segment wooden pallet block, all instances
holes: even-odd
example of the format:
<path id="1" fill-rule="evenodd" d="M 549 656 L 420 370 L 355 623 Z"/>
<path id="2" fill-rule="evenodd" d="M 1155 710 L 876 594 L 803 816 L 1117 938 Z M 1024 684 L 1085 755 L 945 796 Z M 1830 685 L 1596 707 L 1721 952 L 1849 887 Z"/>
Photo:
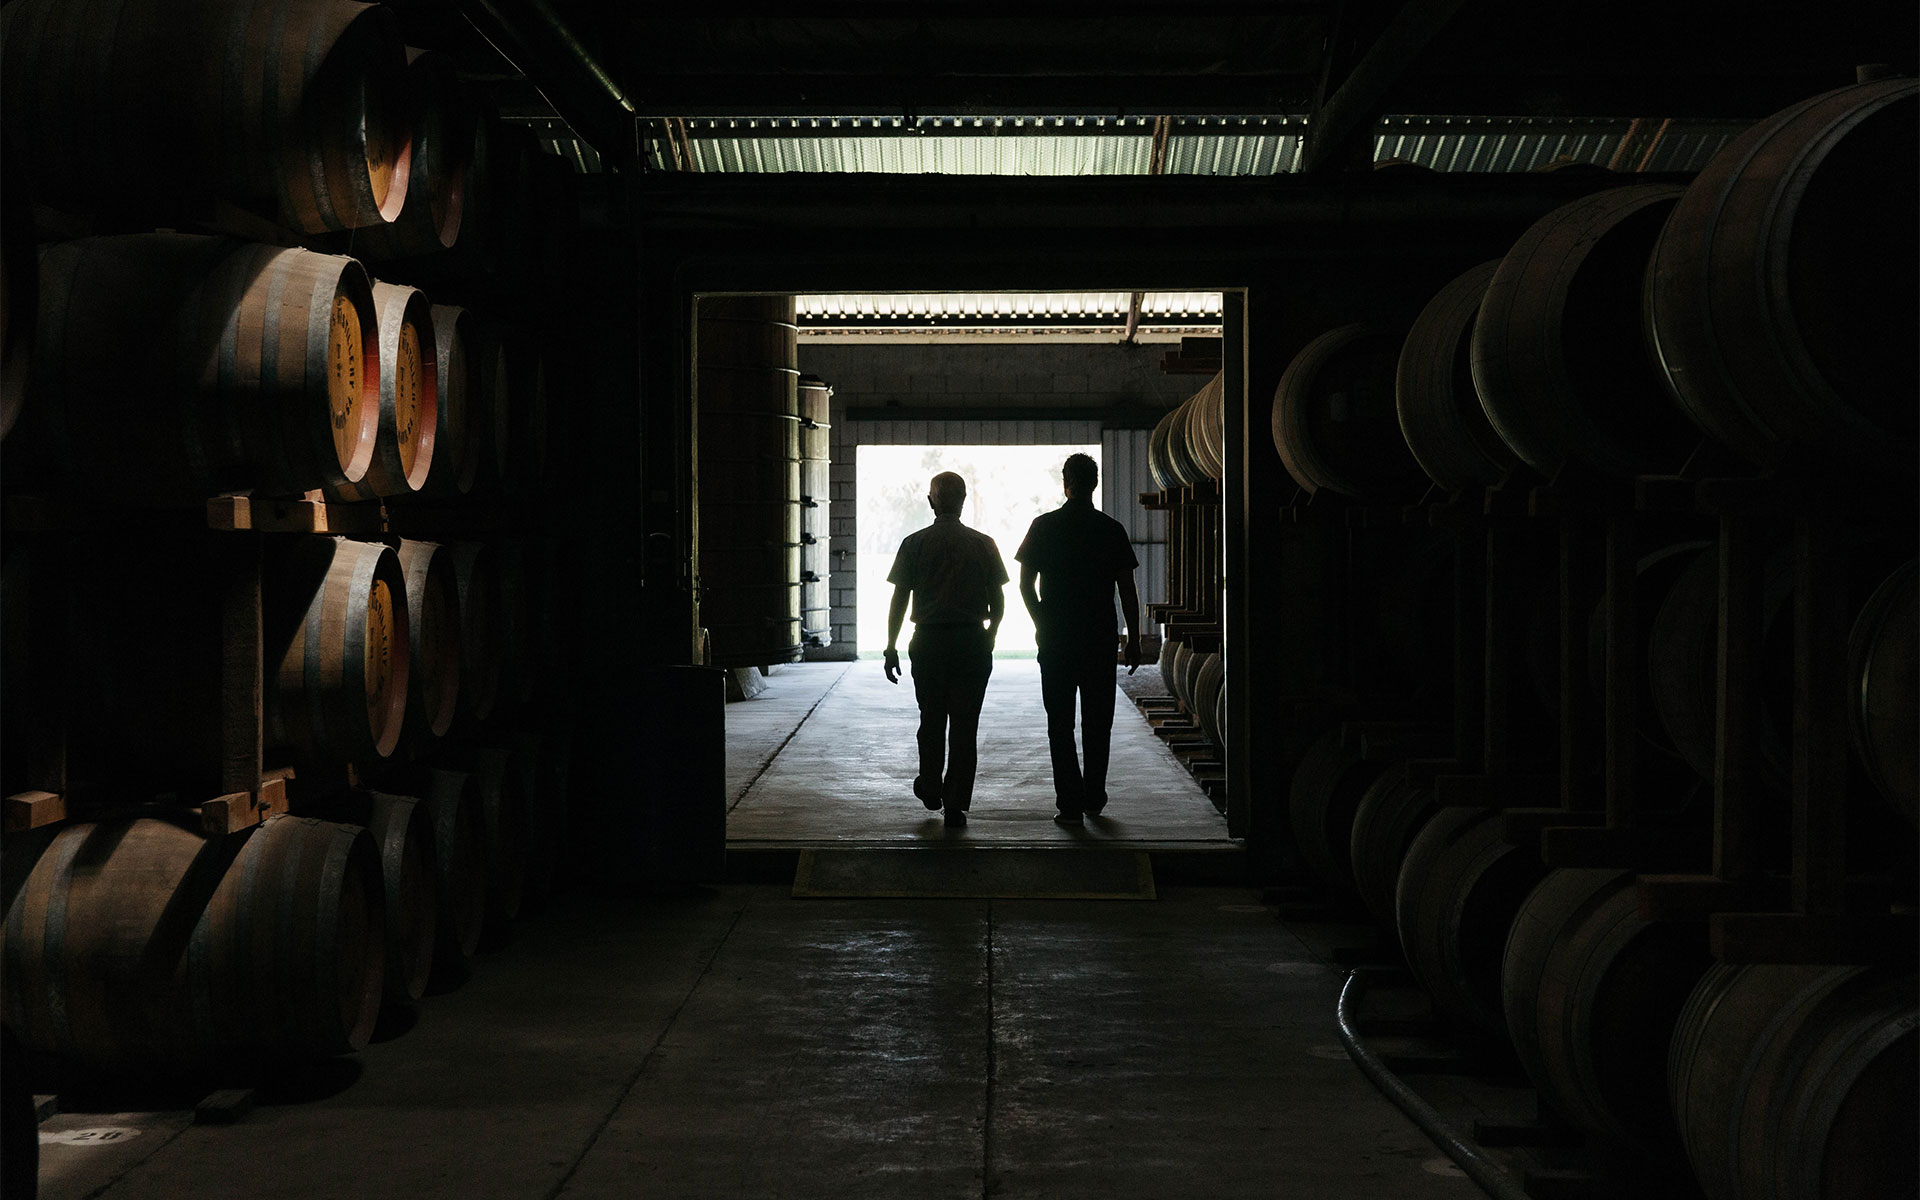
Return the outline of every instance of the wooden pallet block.
<path id="1" fill-rule="evenodd" d="M 228 794 L 208 801 L 198 807 L 203 832 L 209 836 L 223 836 L 258 824 L 272 816 L 289 811 L 287 783 L 295 774 L 290 768 L 266 773 L 257 791 Z"/>
<path id="2" fill-rule="evenodd" d="M 387 532 L 388 521 L 384 505 L 378 502 L 350 504 L 328 503 L 313 492 L 300 499 L 254 497 L 244 492 L 212 497 L 207 503 L 208 526 L 214 530 L 338 534 L 378 534 Z"/>
<path id="3" fill-rule="evenodd" d="M 66 796 L 52 792 L 32 790 L 5 797 L 4 831 L 10 833 L 22 832 L 66 820 L 67 814 Z"/>

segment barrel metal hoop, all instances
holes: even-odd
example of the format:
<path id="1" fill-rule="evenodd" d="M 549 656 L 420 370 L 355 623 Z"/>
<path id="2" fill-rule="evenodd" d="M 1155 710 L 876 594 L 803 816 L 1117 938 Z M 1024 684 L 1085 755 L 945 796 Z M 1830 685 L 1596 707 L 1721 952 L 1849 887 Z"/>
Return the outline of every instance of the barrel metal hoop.
<path id="1" fill-rule="evenodd" d="M 65 1000 L 70 989 L 65 953 L 69 895 L 72 885 L 74 863 L 94 829 L 83 826 L 61 831 L 46 853 L 54 857 L 54 873 L 49 887 L 47 908 L 43 930 L 43 960 L 50 969 L 46 970 L 48 1012 L 55 1046 L 64 1051 L 74 1049 L 70 1016 Z"/>

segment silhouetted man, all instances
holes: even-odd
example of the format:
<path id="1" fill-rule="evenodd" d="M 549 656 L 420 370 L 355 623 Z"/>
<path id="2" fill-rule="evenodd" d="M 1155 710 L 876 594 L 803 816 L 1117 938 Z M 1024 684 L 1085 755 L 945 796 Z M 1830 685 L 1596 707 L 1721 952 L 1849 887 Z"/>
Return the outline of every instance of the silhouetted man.
<path id="1" fill-rule="evenodd" d="M 1094 508 L 1091 500 L 1098 481 L 1098 465 L 1084 453 L 1068 457 L 1061 472 L 1067 501 L 1060 508 L 1035 518 L 1015 557 L 1021 563 L 1020 592 L 1035 625 L 1057 809 L 1056 823 L 1082 825 L 1084 814 L 1099 814 L 1107 804 L 1106 781 L 1116 694 L 1114 598 L 1116 586 L 1127 629 L 1125 659 L 1130 675 L 1140 662 L 1138 599 L 1132 573 L 1138 563 L 1123 525 Z M 1080 708 L 1082 754 L 1075 754 L 1075 694 Z"/>
<path id="2" fill-rule="evenodd" d="M 948 827 L 965 826 L 977 764 L 976 731 L 991 670 L 994 642 L 1004 614 L 1003 588 L 1009 577 L 993 538 L 961 524 L 959 517 L 966 495 L 966 483 L 957 473 L 942 472 L 931 479 L 928 501 L 936 517 L 933 524 L 904 538 L 887 581 L 895 586 L 889 613 L 885 671 L 888 682 L 897 683 L 900 671 L 896 642 L 911 601 L 914 630 L 908 649 L 916 698 L 921 715 L 918 733 L 919 771 L 912 788 L 928 809 L 943 810 Z"/>

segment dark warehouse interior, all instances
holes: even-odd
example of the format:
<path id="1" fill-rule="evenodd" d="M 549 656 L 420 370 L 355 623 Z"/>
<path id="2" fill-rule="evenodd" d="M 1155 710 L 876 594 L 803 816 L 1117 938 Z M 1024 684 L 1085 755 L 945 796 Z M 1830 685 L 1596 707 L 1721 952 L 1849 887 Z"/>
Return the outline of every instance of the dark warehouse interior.
<path id="1" fill-rule="evenodd" d="M 726 4 L 700 15 L 598 0 L 5 0 L 0 5 L 0 1085 L 0 1193 L 10 1197 L 1214 1197 L 1785 1200 L 1920 1196 L 1920 10 L 1893 3 L 1524 5 L 1510 0 L 1073 0 L 944 11 L 878 3 Z M 978 778 L 923 787 L 934 624 L 901 632 L 901 683 L 878 641 L 941 470 L 965 477 L 964 523 L 995 532 L 1008 614 L 978 712 Z M 1063 782 L 1051 653 L 1021 606 L 1044 513 L 1087 503 L 1062 459 L 1097 460 L 1092 500 L 1120 541 L 1109 790 Z M 1101 629 L 1085 727 L 1108 695 Z"/>

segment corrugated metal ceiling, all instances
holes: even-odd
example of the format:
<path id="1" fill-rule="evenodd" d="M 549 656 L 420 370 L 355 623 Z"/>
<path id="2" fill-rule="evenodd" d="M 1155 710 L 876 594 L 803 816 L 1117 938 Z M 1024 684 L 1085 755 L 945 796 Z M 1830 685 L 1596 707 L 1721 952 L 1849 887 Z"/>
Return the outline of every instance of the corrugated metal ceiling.
<path id="1" fill-rule="evenodd" d="M 683 122 L 691 169 L 708 172 L 853 172 L 1054 176 L 1141 175 L 1151 171 L 1155 122 L 1145 117 L 946 117 L 913 119 L 888 117 L 691 119 Z M 1375 136 L 1375 161 L 1402 160 L 1435 170 L 1461 172 L 1521 172 L 1558 162 L 1575 162 L 1628 171 L 1696 171 L 1749 123 L 1743 121 L 1543 120 L 1516 118 L 1395 116 L 1382 119 Z M 1170 118 L 1163 171 L 1167 174 L 1253 176 L 1292 173 L 1297 167 L 1305 119 L 1285 116 L 1221 116 Z M 669 170 L 681 167 L 679 149 L 663 124 L 654 126 L 644 146 L 651 166 Z"/>
<path id="2" fill-rule="evenodd" d="M 1125 327 L 1133 294 L 1126 292 L 1064 293 L 994 293 L 870 294 L 804 295 L 797 298 L 798 323 L 804 335 L 933 333 L 959 335 L 971 332 L 1119 335 Z M 1177 340 L 1178 336 L 1217 333 L 1221 322 L 1222 298 L 1219 292 L 1143 292 L 1137 326 L 1138 336 L 1158 340 Z"/>

